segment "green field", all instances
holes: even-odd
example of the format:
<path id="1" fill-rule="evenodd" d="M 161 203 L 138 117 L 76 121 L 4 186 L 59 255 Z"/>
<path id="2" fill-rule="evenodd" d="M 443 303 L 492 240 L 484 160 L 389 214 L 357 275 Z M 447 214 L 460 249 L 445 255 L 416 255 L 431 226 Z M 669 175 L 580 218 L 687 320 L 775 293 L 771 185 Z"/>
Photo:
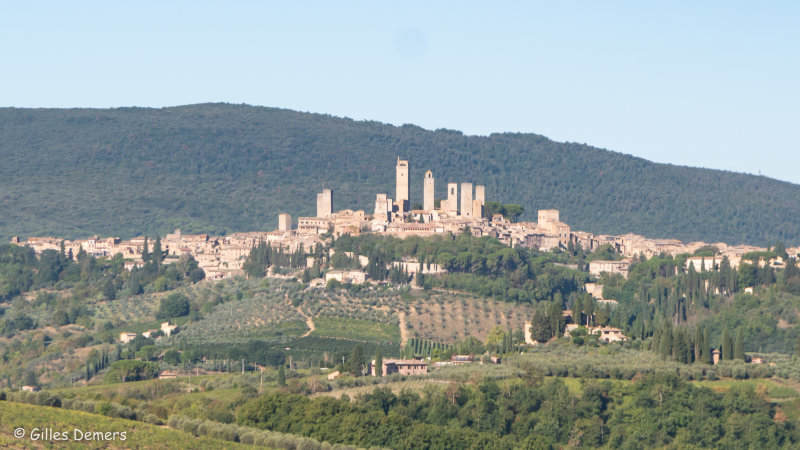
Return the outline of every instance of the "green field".
<path id="1" fill-rule="evenodd" d="M 321 337 L 330 337 L 371 342 L 390 342 L 395 344 L 400 342 L 400 333 L 397 325 L 387 324 L 373 321 L 326 316 L 314 317 L 314 322 L 316 329 L 311 335 Z"/>
<path id="2" fill-rule="evenodd" d="M 130 420 L 112 418 L 78 411 L 10 402 L 0 402 L 0 447 L 23 448 L 169 448 L 184 449 L 204 449 L 245 448 L 246 446 L 231 442 L 202 437 L 196 437 L 188 433 Z M 32 440 L 30 433 L 36 428 L 49 428 L 55 431 L 67 432 L 69 440 L 63 441 L 59 439 L 51 441 Z M 75 429 L 85 432 L 119 432 L 115 440 L 101 441 L 75 440 Z M 20 439 L 14 437 L 15 428 L 23 428 L 26 432 L 25 437 Z M 126 433 L 123 441 L 121 432 Z"/>
<path id="3" fill-rule="evenodd" d="M 723 392 L 735 385 L 743 386 L 741 385 L 752 386 L 755 390 L 763 389 L 767 396 L 771 399 L 775 400 L 792 399 L 800 397 L 800 393 L 795 389 L 784 384 L 776 380 L 766 379 L 753 379 L 751 380 L 719 380 L 711 381 L 707 380 L 694 382 L 696 385 L 710 388 L 718 392 Z"/>

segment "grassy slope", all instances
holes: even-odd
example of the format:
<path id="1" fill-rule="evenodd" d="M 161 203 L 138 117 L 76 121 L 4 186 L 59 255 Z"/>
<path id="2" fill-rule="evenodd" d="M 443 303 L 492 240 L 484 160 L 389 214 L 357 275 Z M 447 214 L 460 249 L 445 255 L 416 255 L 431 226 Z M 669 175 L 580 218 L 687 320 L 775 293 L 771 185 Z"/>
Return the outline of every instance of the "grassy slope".
<path id="1" fill-rule="evenodd" d="M 522 204 L 528 211 L 526 218 L 534 218 L 536 208 L 559 208 L 563 219 L 577 229 L 603 233 L 635 232 L 655 237 L 761 244 L 776 240 L 799 243 L 800 186 L 756 176 L 660 164 L 579 144 L 557 143 L 535 134 L 498 134 L 480 138 L 442 129 L 433 133 L 414 126 L 399 127 L 312 114 L 243 105 L 206 104 L 169 108 L 74 109 L 68 110 L 0 108 L 0 240 L 15 235 L 55 235 L 74 237 L 95 234 L 129 236 L 142 233 L 166 232 L 181 226 L 186 232 L 274 229 L 277 213 L 284 211 L 296 215 L 313 213 L 315 193 L 323 186 L 334 188 L 334 208 L 371 208 L 375 193 L 394 191 L 394 163 L 398 155 L 410 160 L 412 181 L 421 180 L 424 170 L 432 169 L 437 180 L 437 196 L 443 197 L 445 182 L 467 181 L 486 185 L 487 199 Z M 411 199 L 421 199 L 421 182 L 411 182 Z"/>
<path id="2" fill-rule="evenodd" d="M 29 437 L 17 440 L 12 434 L 15 428 L 20 427 L 25 428 L 27 437 L 33 428 L 51 428 L 56 431 L 68 431 L 73 435 L 75 427 L 82 431 L 126 432 L 126 440 L 99 442 L 69 442 L 67 447 L 73 448 L 155 448 L 200 449 L 246 448 L 247 447 L 236 443 L 206 438 L 199 438 L 187 433 L 140 422 L 63 409 L 10 402 L 2 402 L 0 408 L 0 446 L 7 446 L 15 448 L 43 448 L 41 441 L 31 441 Z M 43 447 L 64 448 L 64 443 L 59 441 Z"/>
<path id="3" fill-rule="evenodd" d="M 313 336 L 330 337 L 346 339 L 369 341 L 377 341 L 382 342 L 387 341 L 397 343 L 400 339 L 399 329 L 395 326 L 372 321 L 334 317 L 318 317 L 314 320 L 316 329 L 312 334 Z"/>

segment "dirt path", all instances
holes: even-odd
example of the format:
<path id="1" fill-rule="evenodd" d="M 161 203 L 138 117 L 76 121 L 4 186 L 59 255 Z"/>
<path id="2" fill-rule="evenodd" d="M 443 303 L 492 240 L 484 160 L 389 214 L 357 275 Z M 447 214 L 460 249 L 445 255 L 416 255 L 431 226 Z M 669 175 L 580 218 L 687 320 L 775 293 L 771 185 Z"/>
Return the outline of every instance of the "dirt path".
<path id="1" fill-rule="evenodd" d="M 398 315 L 400 331 L 401 341 L 401 348 L 404 348 L 409 338 L 409 333 L 406 324 L 406 316 L 404 311 L 398 311 Z"/>
<path id="2" fill-rule="evenodd" d="M 304 334 L 301 336 L 304 337 L 309 336 L 315 329 L 315 325 L 311 316 L 309 316 L 303 312 L 300 306 L 297 306 L 296 309 L 299 313 L 305 317 L 307 326 L 308 326 L 309 330 Z"/>

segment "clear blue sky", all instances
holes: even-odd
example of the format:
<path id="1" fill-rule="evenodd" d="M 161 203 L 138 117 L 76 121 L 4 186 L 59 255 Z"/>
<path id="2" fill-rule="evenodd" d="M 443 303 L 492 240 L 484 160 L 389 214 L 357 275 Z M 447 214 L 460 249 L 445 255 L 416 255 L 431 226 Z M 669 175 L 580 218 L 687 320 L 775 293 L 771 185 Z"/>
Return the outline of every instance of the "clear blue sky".
<path id="1" fill-rule="evenodd" d="M 271 106 L 400 124 L 412 123 L 431 129 L 445 127 L 475 134 L 508 131 L 534 132 L 561 141 L 583 142 L 661 162 L 755 173 L 800 184 L 800 2 L 640 2 L 587 1 L 511 2 L 393 2 L 403 6 L 377 5 L 384 2 L 58 2 L 7 2 L 0 13 L 0 106 L 60 107 L 168 106 L 205 102 L 227 102 Z"/>

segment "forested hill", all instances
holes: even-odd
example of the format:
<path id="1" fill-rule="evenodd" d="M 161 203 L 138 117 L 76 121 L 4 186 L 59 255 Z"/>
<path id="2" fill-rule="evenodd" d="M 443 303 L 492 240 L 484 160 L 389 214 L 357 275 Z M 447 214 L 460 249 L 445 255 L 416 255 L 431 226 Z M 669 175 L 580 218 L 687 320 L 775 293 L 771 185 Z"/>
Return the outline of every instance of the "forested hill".
<path id="1" fill-rule="evenodd" d="M 486 186 L 486 199 L 523 205 L 527 211 L 523 219 L 533 219 L 538 208 L 560 208 L 562 219 L 576 229 L 606 234 L 638 233 L 646 236 L 765 245 L 778 239 L 792 245 L 800 242 L 800 186 L 756 176 L 660 164 L 580 144 L 555 142 L 535 134 L 494 134 L 485 138 L 448 130 L 428 131 L 410 124 L 402 127 L 271 108 L 223 104 L 203 104 L 159 109 L 137 108 L 101 109 L 0 109 L 0 238 L 4 241 L 12 236 L 51 235 L 73 238 L 95 234 L 126 236 L 161 233 L 180 227 L 186 232 L 223 232 L 277 228 L 277 214 L 314 215 L 316 193 L 325 186 L 334 189 L 334 208 L 373 209 L 375 194 L 382 191 L 394 197 L 394 166 L 398 156 L 411 161 L 412 203 L 422 202 L 422 173 L 430 168 L 436 177 L 436 197 L 444 197 L 446 183 L 468 181 Z"/>

